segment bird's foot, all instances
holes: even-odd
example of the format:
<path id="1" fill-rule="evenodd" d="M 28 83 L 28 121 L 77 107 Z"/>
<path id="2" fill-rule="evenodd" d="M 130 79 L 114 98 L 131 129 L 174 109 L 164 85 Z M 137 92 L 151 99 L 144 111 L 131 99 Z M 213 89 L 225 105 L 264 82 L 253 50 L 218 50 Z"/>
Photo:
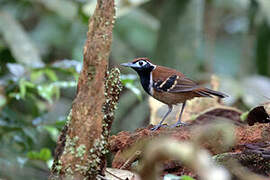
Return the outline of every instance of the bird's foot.
<path id="1" fill-rule="evenodd" d="M 188 126 L 189 124 L 190 123 L 185 123 L 180 121 L 176 123 L 169 127 L 173 128 L 181 126 Z"/>
<path id="2" fill-rule="evenodd" d="M 151 127 L 151 131 L 155 131 L 161 127 L 168 127 L 168 125 L 166 124 L 157 124 L 159 125 L 155 125 L 152 129 Z"/>

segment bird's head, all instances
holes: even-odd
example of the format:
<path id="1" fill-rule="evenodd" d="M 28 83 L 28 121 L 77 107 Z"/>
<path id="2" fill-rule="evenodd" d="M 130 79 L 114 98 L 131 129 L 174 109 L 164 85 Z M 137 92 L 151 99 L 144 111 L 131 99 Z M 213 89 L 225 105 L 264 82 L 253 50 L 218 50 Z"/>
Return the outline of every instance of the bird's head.
<path id="1" fill-rule="evenodd" d="M 131 62 L 126 63 L 122 63 L 121 65 L 126 67 L 130 67 L 135 70 L 135 71 L 139 73 L 140 72 L 151 72 L 154 68 L 155 70 L 156 65 L 152 64 L 148 58 L 137 58 L 135 59 Z"/>

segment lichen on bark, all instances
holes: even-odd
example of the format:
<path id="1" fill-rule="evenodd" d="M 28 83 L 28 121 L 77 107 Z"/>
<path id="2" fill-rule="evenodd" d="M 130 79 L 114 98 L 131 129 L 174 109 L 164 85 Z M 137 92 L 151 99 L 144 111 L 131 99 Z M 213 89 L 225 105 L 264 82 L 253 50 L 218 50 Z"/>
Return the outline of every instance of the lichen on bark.
<path id="1" fill-rule="evenodd" d="M 63 179 L 67 177 L 73 179 L 96 179 L 97 174 L 103 174 L 106 162 L 105 156 L 108 151 L 108 139 L 109 133 L 114 116 L 114 113 L 121 89 L 120 74 L 119 69 L 113 69 L 109 74 L 107 68 L 112 38 L 112 31 L 115 19 L 115 9 L 114 0 L 106 0 L 108 1 L 97 0 L 97 4 L 95 12 L 89 21 L 89 29 L 87 33 L 87 38 L 84 49 L 84 54 L 83 67 L 79 77 L 76 97 L 73 102 L 71 112 L 68 120 L 60 136 L 56 150 L 54 163 L 53 165 L 51 179 Z"/>

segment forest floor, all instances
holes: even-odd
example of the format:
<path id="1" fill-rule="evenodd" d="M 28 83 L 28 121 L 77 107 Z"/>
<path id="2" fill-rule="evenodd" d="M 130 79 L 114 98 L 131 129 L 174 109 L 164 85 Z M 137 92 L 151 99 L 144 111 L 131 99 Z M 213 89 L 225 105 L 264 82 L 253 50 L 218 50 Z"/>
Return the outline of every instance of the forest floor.
<path id="1" fill-rule="evenodd" d="M 126 157 L 125 153 L 139 142 L 145 139 L 151 139 L 163 137 L 168 137 L 182 142 L 185 141 L 194 141 L 199 134 L 204 133 L 204 135 L 200 137 L 200 147 L 207 149 L 213 156 L 216 161 L 228 168 L 225 164 L 229 162 L 230 158 L 235 159 L 250 172 L 266 176 L 270 176 L 270 130 L 269 117 L 266 111 L 267 107 L 259 106 L 251 110 L 247 115 L 243 122 L 242 113 L 236 109 L 223 106 L 219 106 L 210 109 L 199 116 L 194 120 L 189 122 L 189 126 L 184 126 L 173 128 L 161 128 L 155 132 L 150 129 L 154 126 L 150 125 L 147 127 L 138 129 L 134 132 L 128 132 L 124 131 L 120 132 L 116 135 L 110 137 L 110 146 L 111 150 L 115 155 L 112 164 L 112 168 L 131 170 L 135 167 L 137 163 L 142 157 L 142 148 L 138 147 L 136 151 Z M 173 160 L 163 161 L 163 169 L 162 174 L 189 175 L 193 177 L 197 177 L 197 173 L 183 166 L 181 162 Z M 226 146 L 226 137 L 222 137 L 222 133 L 218 132 L 213 133 L 213 124 L 217 124 L 222 121 L 223 122 L 228 122 L 234 127 L 233 132 L 229 132 L 235 136 L 232 138 L 233 142 L 231 145 Z"/>

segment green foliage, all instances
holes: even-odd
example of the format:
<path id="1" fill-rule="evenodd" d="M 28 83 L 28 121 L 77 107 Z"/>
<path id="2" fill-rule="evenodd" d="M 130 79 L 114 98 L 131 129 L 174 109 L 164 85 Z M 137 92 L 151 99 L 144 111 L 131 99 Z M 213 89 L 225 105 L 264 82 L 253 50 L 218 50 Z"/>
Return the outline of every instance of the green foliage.
<path id="1" fill-rule="evenodd" d="M 27 153 L 27 157 L 30 159 L 35 160 L 41 160 L 46 162 L 47 161 L 51 159 L 52 157 L 51 150 L 47 148 L 42 148 L 39 152 L 35 151 L 30 151 Z"/>
<path id="2" fill-rule="evenodd" d="M 189 176 L 183 175 L 184 176 L 180 176 L 181 180 L 195 180 L 193 178 Z"/>
<path id="3" fill-rule="evenodd" d="M 58 137 L 60 132 L 59 133 L 59 129 L 55 128 L 57 127 L 46 125 L 48 126 L 43 126 L 43 127 L 49 134 L 51 138 L 54 142 L 57 142 Z"/>
<path id="4" fill-rule="evenodd" d="M 2 114 L 0 114 L 0 118 L 3 122 L 1 126 L 2 131 L 0 131 L 3 136 L 7 133 L 14 131 L 22 133 L 26 138 L 27 136 L 29 141 L 19 140 L 25 147 L 29 146 L 28 142 L 34 143 L 35 135 L 31 131 L 38 134 L 37 130 L 34 130 L 35 125 L 31 123 L 31 119 L 37 118 L 43 114 L 48 110 L 45 106 L 52 105 L 54 101 L 60 99 L 60 92 L 61 88 L 74 88 L 76 85 L 76 80 L 73 74 L 69 74 L 69 70 L 62 69 L 60 74 L 59 69 L 47 66 L 49 67 L 36 69 L 35 68 L 27 69 L 29 70 L 24 69 L 24 72 L 31 75 L 17 76 L 11 75 L 5 85 L 6 89 L 5 94 L 1 96 L 7 98 L 3 101 L 9 102 L 2 110 Z M 55 142 L 57 134 L 56 130 L 49 126 L 44 126 L 44 130 L 48 131 Z M 59 78 L 63 72 L 70 75 L 68 76 L 74 79 L 67 81 L 67 78 L 59 79 Z M 18 106 L 22 106 L 20 109 L 16 108 Z M 22 118 L 26 120 L 21 121 Z M 27 131 L 26 127 L 30 129 Z"/>
<path id="5" fill-rule="evenodd" d="M 168 174 L 164 176 L 164 180 L 194 180 L 192 177 L 184 175 L 182 176 L 177 176 L 172 174 Z"/>
<path id="6" fill-rule="evenodd" d="M 5 154 L 10 150 L 23 158 L 29 158 L 27 162 L 31 164 L 30 162 L 36 160 L 41 160 L 46 166 L 50 167 L 52 157 L 51 152 L 55 146 L 60 130 L 64 124 L 63 120 L 59 121 L 57 116 L 49 116 L 49 112 L 56 102 L 61 102 L 61 91 L 70 89 L 70 88 L 74 89 L 78 76 L 75 66 L 68 66 L 68 61 L 66 66 L 59 67 L 55 64 L 37 68 L 28 67 L 18 64 L 12 63 L 5 63 L 8 71 L 4 76 L 0 76 L 0 81 L 4 82 L 0 87 L 1 91 L 0 96 L 1 103 L 0 124 L 0 142 L 3 148 L 0 152 Z M 11 157 L 7 154 L 7 160 L 11 161 L 15 157 Z M 36 151 L 33 149 L 41 149 L 40 151 Z M 0 169 L 0 174 L 4 173 Z M 57 119 L 48 119 L 52 117 Z M 47 146 L 49 148 L 42 148 Z M 60 64 L 61 60 L 57 63 Z"/>
<path id="7" fill-rule="evenodd" d="M 246 121 L 247 119 L 247 118 L 249 111 L 242 113 L 240 117 L 240 118 L 242 121 Z"/>

